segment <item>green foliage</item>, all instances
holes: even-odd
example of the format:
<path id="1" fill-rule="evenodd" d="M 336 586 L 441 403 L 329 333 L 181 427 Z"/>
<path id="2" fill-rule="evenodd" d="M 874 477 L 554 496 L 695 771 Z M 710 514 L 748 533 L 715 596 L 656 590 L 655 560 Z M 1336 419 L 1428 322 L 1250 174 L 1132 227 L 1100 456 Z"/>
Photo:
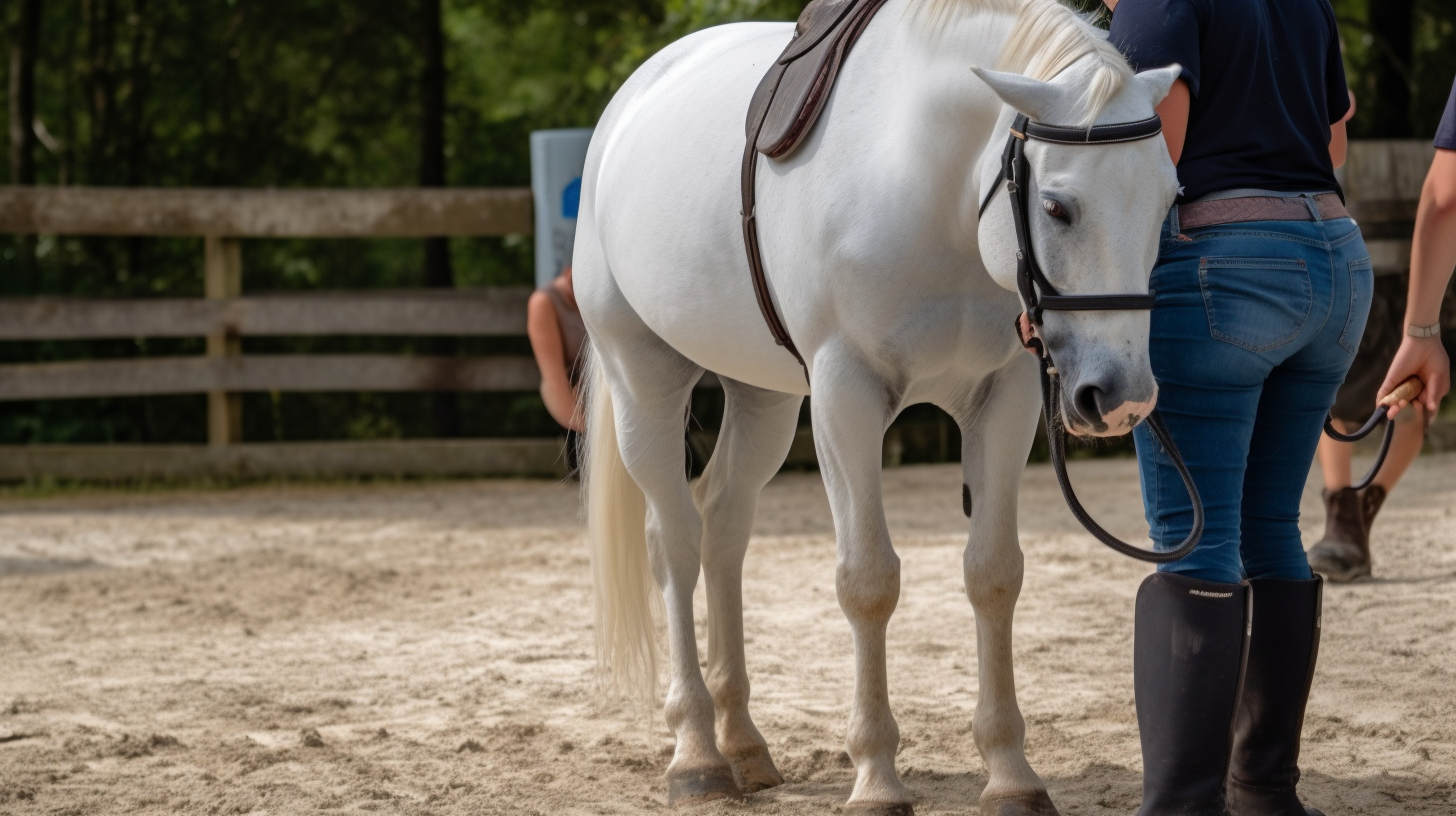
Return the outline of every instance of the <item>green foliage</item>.
<path id="1" fill-rule="evenodd" d="M 414 2 L 310 0 L 81 0 L 44 5 L 37 70 L 38 183 L 150 186 L 331 187 L 413 186 L 418 180 L 422 19 Z M 781 0 L 533 0 L 445 0 L 443 25 L 447 44 L 447 167 L 451 185 L 512 186 L 529 184 L 528 133 L 537 128 L 589 126 L 636 65 L 667 42 L 706 25 L 745 19 L 793 19 L 800 4 Z M 0 254 L 0 295 L 57 294 L 108 297 L 200 296 L 201 241 L 181 239 L 105 239 L 41 236 L 33 268 L 23 262 L 20 242 L 5 238 Z M 203 399 L 192 396 L 0 404 L 0 442 L 198 442 L 205 438 Z M 423 281 L 420 241 L 251 241 L 244 245 L 245 292 L 419 286 Z M 260 440 L 432 436 L 430 398 L 420 394 L 260 394 L 245 399 L 245 438 Z M 532 281 L 530 240 L 520 236 L 504 239 L 456 239 L 451 242 L 457 286 L 522 285 Z M 557 431 L 535 395 L 471 394 L 460 397 L 465 432 L 472 435 L 549 434 Z M 59 343 L 0 343 L 0 363 L 201 353 L 201 341 L 120 340 Z M 418 339 L 328 338 L 247 341 L 248 352 L 410 352 L 424 346 Z M 469 341 L 464 350 L 479 353 L 526 352 L 518 341 Z"/>
<path id="2" fill-rule="evenodd" d="M 415 0 L 78 0 L 43 4 L 37 74 L 37 175 L 41 184 L 158 186 L 323 187 L 413 186 L 419 177 L 423 16 Z M 666 43 L 706 26 L 749 19 L 790 20 L 802 9 L 802 0 L 443 0 L 447 67 L 447 173 L 455 186 L 514 186 L 529 183 L 528 133 L 539 128 L 590 126 L 635 67 Z M 22 242 L 0 237 L 0 295 L 57 294 L 120 298 L 201 295 L 201 241 L 152 238 L 41 237 L 30 265 Z M 245 292 L 417 286 L 423 284 L 423 251 L 418 241 L 287 241 L 251 241 L 244 245 Z M 0 443 L 39 441 L 201 441 L 205 434 L 201 396 L 0 404 Z M 427 395 L 261 395 L 245 399 L 245 438 L 256 440 L 432 436 Z M 1409 68 L 1417 133 L 1430 134 L 1456 68 L 1456 2 L 1416 0 L 1415 56 Z M 525 285 L 531 281 L 531 243 L 517 238 L 452 240 L 457 286 Z M 0 363 L 200 353 L 201 340 L 119 340 L 63 343 L 0 343 Z M 460 398 L 466 433 L 474 435 L 554 433 L 536 395 L 467 395 Z M 1368 67 L 1380 44 L 1367 35 L 1371 0 L 1334 0 L 1343 28 L 1353 88 L 1368 95 Z M 406 352 L 424 347 L 417 339 L 329 338 L 248 341 L 248 351 Z M 476 353 L 524 352 L 519 341 L 468 341 L 461 350 Z M 1075 0 L 1082 10 L 1096 11 L 1098 0 Z M 8 28 L 16 12 L 13 2 L 3 11 Z"/>
<path id="3" fill-rule="evenodd" d="M 1430 138 L 1434 133 L 1456 77 L 1456 3 L 1449 0 L 1415 0 L 1412 18 L 1412 53 L 1409 60 L 1397 56 L 1395 69 L 1412 93 L 1412 107 L 1410 111 L 1411 135 Z M 1357 99 L 1357 114 L 1348 127 L 1353 138 L 1372 136 L 1380 123 L 1369 113 L 1377 96 L 1374 62 L 1382 56 L 1391 57 L 1390 45 L 1377 35 L 1371 24 L 1372 15 L 1389 10 L 1383 0 L 1331 0 L 1341 28 L 1349 84 Z"/>

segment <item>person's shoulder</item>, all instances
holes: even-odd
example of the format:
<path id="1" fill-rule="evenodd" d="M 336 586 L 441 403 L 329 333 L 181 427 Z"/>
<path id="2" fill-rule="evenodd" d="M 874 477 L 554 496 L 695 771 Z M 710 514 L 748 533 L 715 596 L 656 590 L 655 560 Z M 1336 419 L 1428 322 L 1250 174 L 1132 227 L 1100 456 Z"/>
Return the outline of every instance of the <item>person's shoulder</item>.
<path id="1" fill-rule="evenodd" d="M 1338 37 L 1338 21 L 1330 0 L 1307 0 L 1316 7 L 1318 12 L 1328 27 L 1331 33 Z"/>
<path id="2" fill-rule="evenodd" d="M 1136 29 L 1146 29 L 1149 25 L 1161 30 L 1175 21 L 1180 21 L 1183 26 L 1195 21 L 1200 27 L 1209 19 L 1210 5 L 1215 0 L 1119 0 L 1112 19 L 1112 26 L 1115 32 L 1120 28 L 1126 31 L 1130 25 Z"/>
<path id="3" fill-rule="evenodd" d="M 550 294 L 546 289 L 542 288 L 532 292 L 527 302 L 528 321 L 547 319 L 554 321 L 556 317 L 556 310 Z"/>
<path id="4" fill-rule="evenodd" d="M 1206 9 L 1210 0 L 1119 0 L 1113 17 L 1114 21 L 1119 14 L 1130 13 L 1126 16 L 1139 16 L 1150 13 L 1187 9 L 1202 12 Z"/>

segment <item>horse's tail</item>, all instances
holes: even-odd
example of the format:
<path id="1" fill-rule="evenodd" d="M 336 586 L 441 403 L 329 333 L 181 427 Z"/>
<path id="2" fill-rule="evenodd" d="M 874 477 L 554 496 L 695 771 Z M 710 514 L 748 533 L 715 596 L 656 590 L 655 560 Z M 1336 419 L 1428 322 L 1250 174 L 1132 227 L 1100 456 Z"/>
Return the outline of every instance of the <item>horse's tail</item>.
<path id="1" fill-rule="evenodd" d="M 618 442 L 613 404 L 603 368 L 593 348 L 588 356 L 585 447 L 580 458 L 587 513 L 588 537 L 595 595 L 595 631 L 599 672 L 607 682 L 649 704 L 654 703 L 657 674 L 657 647 L 656 628 L 661 602 L 649 567 L 645 529 L 646 506 L 643 493 L 627 471 Z"/>

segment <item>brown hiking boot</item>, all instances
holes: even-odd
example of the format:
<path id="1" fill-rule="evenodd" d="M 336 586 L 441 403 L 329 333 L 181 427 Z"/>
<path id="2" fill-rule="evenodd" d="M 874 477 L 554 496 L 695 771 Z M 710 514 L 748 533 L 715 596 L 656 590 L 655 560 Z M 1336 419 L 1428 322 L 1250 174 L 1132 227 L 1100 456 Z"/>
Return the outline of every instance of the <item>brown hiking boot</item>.
<path id="1" fill-rule="evenodd" d="M 1326 536 L 1308 551 L 1309 564 L 1314 571 L 1335 582 L 1346 582 L 1371 575 L 1371 562 L 1369 544 L 1370 521 L 1384 499 L 1384 489 L 1372 485 L 1364 494 L 1348 487 L 1322 493 L 1327 508 Z M 1367 518 L 1367 508 L 1373 504 L 1372 511 Z"/>
<path id="2" fill-rule="evenodd" d="M 1373 484 L 1360 492 L 1362 504 L 1364 526 L 1367 542 L 1375 519 L 1387 496 L 1386 490 L 1381 486 Z"/>

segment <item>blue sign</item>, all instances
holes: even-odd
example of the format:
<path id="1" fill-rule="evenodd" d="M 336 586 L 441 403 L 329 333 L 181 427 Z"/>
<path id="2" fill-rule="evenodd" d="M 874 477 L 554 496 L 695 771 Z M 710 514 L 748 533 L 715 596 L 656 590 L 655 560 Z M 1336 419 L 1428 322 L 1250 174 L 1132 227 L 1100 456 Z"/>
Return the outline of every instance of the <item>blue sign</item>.
<path id="1" fill-rule="evenodd" d="M 580 176 L 576 176 L 564 189 L 561 197 L 562 203 L 562 218 L 574 220 L 578 218 L 580 202 L 581 184 L 582 180 Z"/>
<path id="2" fill-rule="evenodd" d="M 534 131 L 530 136 L 532 171 L 532 185 L 535 202 L 536 283 L 544 286 L 571 264 L 580 205 L 582 178 L 586 155 L 592 133 L 591 129 Z"/>

